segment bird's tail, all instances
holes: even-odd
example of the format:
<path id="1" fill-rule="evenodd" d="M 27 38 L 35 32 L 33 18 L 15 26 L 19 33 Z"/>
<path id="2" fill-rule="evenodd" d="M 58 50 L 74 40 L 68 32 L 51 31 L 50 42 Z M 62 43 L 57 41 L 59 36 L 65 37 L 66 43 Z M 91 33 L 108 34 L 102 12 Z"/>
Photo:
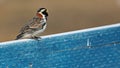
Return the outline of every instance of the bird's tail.
<path id="1" fill-rule="evenodd" d="M 17 40 L 23 37 L 23 33 L 19 33 L 21 34 L 17 35 L 15 40 Z"/>

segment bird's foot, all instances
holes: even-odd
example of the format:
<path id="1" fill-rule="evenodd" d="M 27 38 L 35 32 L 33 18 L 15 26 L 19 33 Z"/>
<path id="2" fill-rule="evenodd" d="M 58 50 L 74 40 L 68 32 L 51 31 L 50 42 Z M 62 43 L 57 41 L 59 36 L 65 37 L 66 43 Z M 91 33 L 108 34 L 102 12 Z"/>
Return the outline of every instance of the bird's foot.
<path id="1" fill-rule="evenodd" d="M 41 39 L 41 37 L 33 36 L 32 39 L 39 40 Z"/>

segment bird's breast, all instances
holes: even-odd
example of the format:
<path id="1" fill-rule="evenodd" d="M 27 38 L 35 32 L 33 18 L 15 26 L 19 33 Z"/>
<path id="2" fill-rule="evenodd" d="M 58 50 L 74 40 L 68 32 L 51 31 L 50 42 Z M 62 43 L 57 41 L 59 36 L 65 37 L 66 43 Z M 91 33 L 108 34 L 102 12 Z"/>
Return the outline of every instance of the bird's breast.
<path id="1" fill-rule="evenodd" d="M 41 29 L 37 29 L 35 32 L 34 31 L 32 35 L 35 36 L 40 36 L 41 33 L 46 29 L 46 25 Z"/>

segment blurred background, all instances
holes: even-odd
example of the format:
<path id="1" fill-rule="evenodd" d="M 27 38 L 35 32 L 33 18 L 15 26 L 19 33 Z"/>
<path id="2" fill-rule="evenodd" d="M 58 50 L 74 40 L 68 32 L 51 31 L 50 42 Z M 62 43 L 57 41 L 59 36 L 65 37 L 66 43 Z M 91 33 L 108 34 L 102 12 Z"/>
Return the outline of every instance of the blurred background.
<path id="1" fill-rule="evenodd" d="M 35 17 L 35 14 L 38 9 L 38 8 L 43 7 L 47 8 L 49 12 L 48 23 L 48 25 L 46 31 L 41 35 L 46 35 L 58 33 L 71 31 L 83 29 L 93 27 L 105 25 L 111 24 L 118 23 L 120 22 L 120 0 L 84 0 L 0 0 L 0 42 L 11 40 L 15 39 L 16 35 L 18 34 L 20 29 L 25 23 L 29 22 L 30 18 L 31 20 L 34 15 Z"/>

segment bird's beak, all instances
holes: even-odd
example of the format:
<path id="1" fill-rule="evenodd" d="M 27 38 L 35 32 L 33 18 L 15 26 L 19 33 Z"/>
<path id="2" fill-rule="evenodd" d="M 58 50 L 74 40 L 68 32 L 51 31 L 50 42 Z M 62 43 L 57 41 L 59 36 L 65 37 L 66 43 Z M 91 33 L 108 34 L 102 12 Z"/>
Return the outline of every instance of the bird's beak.
<path id="1" fill-rule="evenodd" d="M 48 10 L 46 10 L 46 18 L 48 15 Z"/>
<path id="2" fill-rule="evenodd" d="M 48 10 L 45 11 L 48 13 Z"/>

